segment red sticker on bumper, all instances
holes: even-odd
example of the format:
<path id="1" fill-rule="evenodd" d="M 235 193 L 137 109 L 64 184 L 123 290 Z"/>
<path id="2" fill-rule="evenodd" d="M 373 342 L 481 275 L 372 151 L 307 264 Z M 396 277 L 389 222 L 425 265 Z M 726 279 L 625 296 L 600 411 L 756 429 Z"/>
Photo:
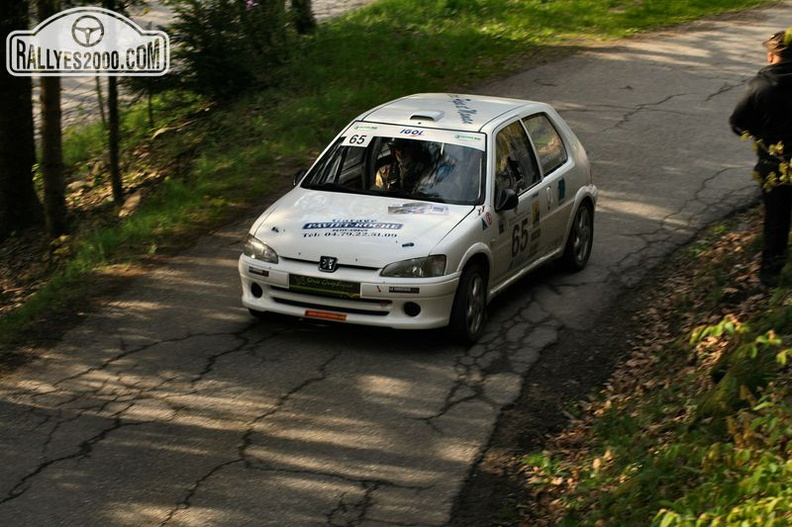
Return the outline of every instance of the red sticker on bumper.
<path id="1" fill-rule="evenodd" d="M 309 318 L 313 318 L 326 320 L 339 321 L 346 321 L 348 315 L 344 314 L 327 312 L 308 310 L 306 310 L 304 316 Z"/>

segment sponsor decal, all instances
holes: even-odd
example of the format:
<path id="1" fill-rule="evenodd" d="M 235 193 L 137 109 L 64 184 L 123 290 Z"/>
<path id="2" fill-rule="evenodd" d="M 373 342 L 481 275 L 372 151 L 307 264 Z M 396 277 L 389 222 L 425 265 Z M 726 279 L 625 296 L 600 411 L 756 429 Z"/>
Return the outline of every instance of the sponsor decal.
<path id="1" fill-rule="evenodd" d="M 311 310 L 306 310 L 303 315 L 308 318 L 336 321 L 342 322 L 347 320 L 347 316 L 346 314 L 327 312 Z"/>
<path id="2" fill-rule="evenodd" d="M 6 69 L 13 76 L 162 76 L 170 70 L 170 48 L 168 35 L 162 31 L 144 30 L 133 21 L 122 15 L 101 7 L 78 7 L 61 11 L 43 21 L 31 30 L 12 31 L 6 38 Z"/>
<path id="3" fill-rule="evenodd" d="M 290 274 L 289 277 L 289 289 L 294 291 L 301 292 L 308 294 L 330 296 L 342 298 L 360 298 L 360 284 L 356 282 L 350 282 L 338 280 Z"/>
<path id="4" fill-rule="evenodd" d="M 357 147 L 368 147 L 374 139 L 390 140 L 394 138 L 402 137 L 417 140 L 459 145 L 482 151 L 486 150 L 486 135 L 476 132 L 463 132 L 425 128 L 407 127 L 400 125 L 377 125 L 361 122 L 356 122 L 347 129 L 341 140 L 342 146 Z"/>
<path id="5" fill-rule="evenodd" d="M 532 202 L 532 223 L 533 231 L 531 234 L 531 243 L 528 252 L 529 256 L 535 255 L 539 250 L 539 240 L 541 236 L 541 207 L 538 200 Z"/>
<path id="6" fill-rule="evenodd" d="M 452 103 L 456 109 L 459 116 L 464 124 L 474 124 L 473 116 L 477 114 L 477 110 L 469 107 L 468 104 L 471 100 L 471 99 L 458 96 L 452 96 Z"/>
<path id="7" fill-rule="evenodd" d="M 311 222 L 304 224 L 303 230 L 322 229 L 369 229 L 392 230 L 397 230 L 402 228 L 403 224 L 390 222 L 380 222 L 376 220 L 332 220 L 328 222 Z"/>
<path id="8" fill-rule="evenodd" d="M 250 274 L 258 275 L 263 277 L 267 277 L 269 276 L 269 272 L 270 271 L 250 266 L 248 270 Z"/>
<path id="9" fill-rule="evenodd" d="M 420 287 L 407 287 L 391 286 L 388 291 L 389 293 L 408 294 L 420 294 Z"/>
<path id="10" fill-rule="evenodd" d="M 403 223 L 389 222 L 384 222 L 372 219 L 334 219 L 329 221 L 304 223 L 303 228 L 303 238 L 324 237 L 388 237 L 392 238 L 397 236 L 396 232 L 403 227 Z"/>
<path id="11" fill-rule="evenodd" d="M 417 203 L 406 203 L 401 205 L 391 206 L 388 207 L 388 214 L 404 214 L 427 215 L 446 215 L 450 213 L 448 206 L 434 204 L 415 202 Z"/>
<path id="12" fill-rule="evenodd" d="M 492 226 L 493 220 L 492 213 L 483 206 L 478 209 L 478 213 L 481 219 L 482 230 L 487 230 L 491 224 Z M 500 232 L 503 233 L 503 227 L 504 226 L 500 225 Z"/>
<path id="13" fill-rule="evenodd" d="M 479 142 L 483 141 L 483 138 L 479 136 L 461 134 L 458 134 L 454 135 L 454 139 L 456 139 L 460 141 L 468 141 Z"/>

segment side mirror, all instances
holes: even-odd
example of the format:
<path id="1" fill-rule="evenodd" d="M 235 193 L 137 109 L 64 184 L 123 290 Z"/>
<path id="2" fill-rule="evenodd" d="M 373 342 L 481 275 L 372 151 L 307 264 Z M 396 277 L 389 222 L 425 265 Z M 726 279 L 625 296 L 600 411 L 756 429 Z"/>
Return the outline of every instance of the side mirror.
<path id="1" fill-rule="evenodd" d="M 307 173 L 307 169 L 304 168 L 299 170 L 294 174 L 293 179 L 293 186 L 297 186 L 301 181 Z"/>
<path id="2" fill-rule="evenodd" d="M 495 207 L 495 211 L 498 212 L 506 210 L 512 210 L 517 208 L 519 204 L 519 199 L 516 193 L 513 189 L 502 189 L 496 199 Z"/>

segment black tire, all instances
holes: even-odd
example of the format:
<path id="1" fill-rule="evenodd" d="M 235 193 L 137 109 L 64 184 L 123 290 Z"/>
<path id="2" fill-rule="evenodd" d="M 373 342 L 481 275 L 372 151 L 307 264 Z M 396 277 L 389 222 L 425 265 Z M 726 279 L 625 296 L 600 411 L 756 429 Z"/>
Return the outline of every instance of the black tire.
<path id="1" fill-rule="evenodd" d="M 593 213 L 591 207 L 588 203 L 584 203 L 578 208 L 573 221 L 562 258 L 562 263 L 565 268 L 571 271 L 576 272 L 582 270 L 586 265 L 590 257 L 593 243 L 594 228 L 593 219 Z"/>
<path id="2" fill-rule="evenodd" d="M 474 263 L 467 266 L 463 272 L 455 296 L 450 319 L 449 328 L 454 339 L 465 344 L 473 344 L 480 338 L 484 331 L 487 317 L 487 286 L 488 278 L 480 265 Z"/>

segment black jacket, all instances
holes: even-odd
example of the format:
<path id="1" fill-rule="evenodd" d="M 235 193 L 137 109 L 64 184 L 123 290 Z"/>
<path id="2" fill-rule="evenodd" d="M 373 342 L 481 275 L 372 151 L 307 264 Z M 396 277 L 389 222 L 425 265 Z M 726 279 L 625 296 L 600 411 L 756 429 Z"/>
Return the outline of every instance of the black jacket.
<path id="1" fill-rule="evenodd" d="M 792 153 L 792 60 L 766 66 L 749 82 L 747 91 L 734 110 L 729 122 L 736 134 L 747 132 L 756 139 L 761 139 L 766 147 L 781 142 L 785 145 L 784 155 L 788 160 Z M 761 147 L 758 152 L 759 158 L 768 161 L 772 159 Z"/>

